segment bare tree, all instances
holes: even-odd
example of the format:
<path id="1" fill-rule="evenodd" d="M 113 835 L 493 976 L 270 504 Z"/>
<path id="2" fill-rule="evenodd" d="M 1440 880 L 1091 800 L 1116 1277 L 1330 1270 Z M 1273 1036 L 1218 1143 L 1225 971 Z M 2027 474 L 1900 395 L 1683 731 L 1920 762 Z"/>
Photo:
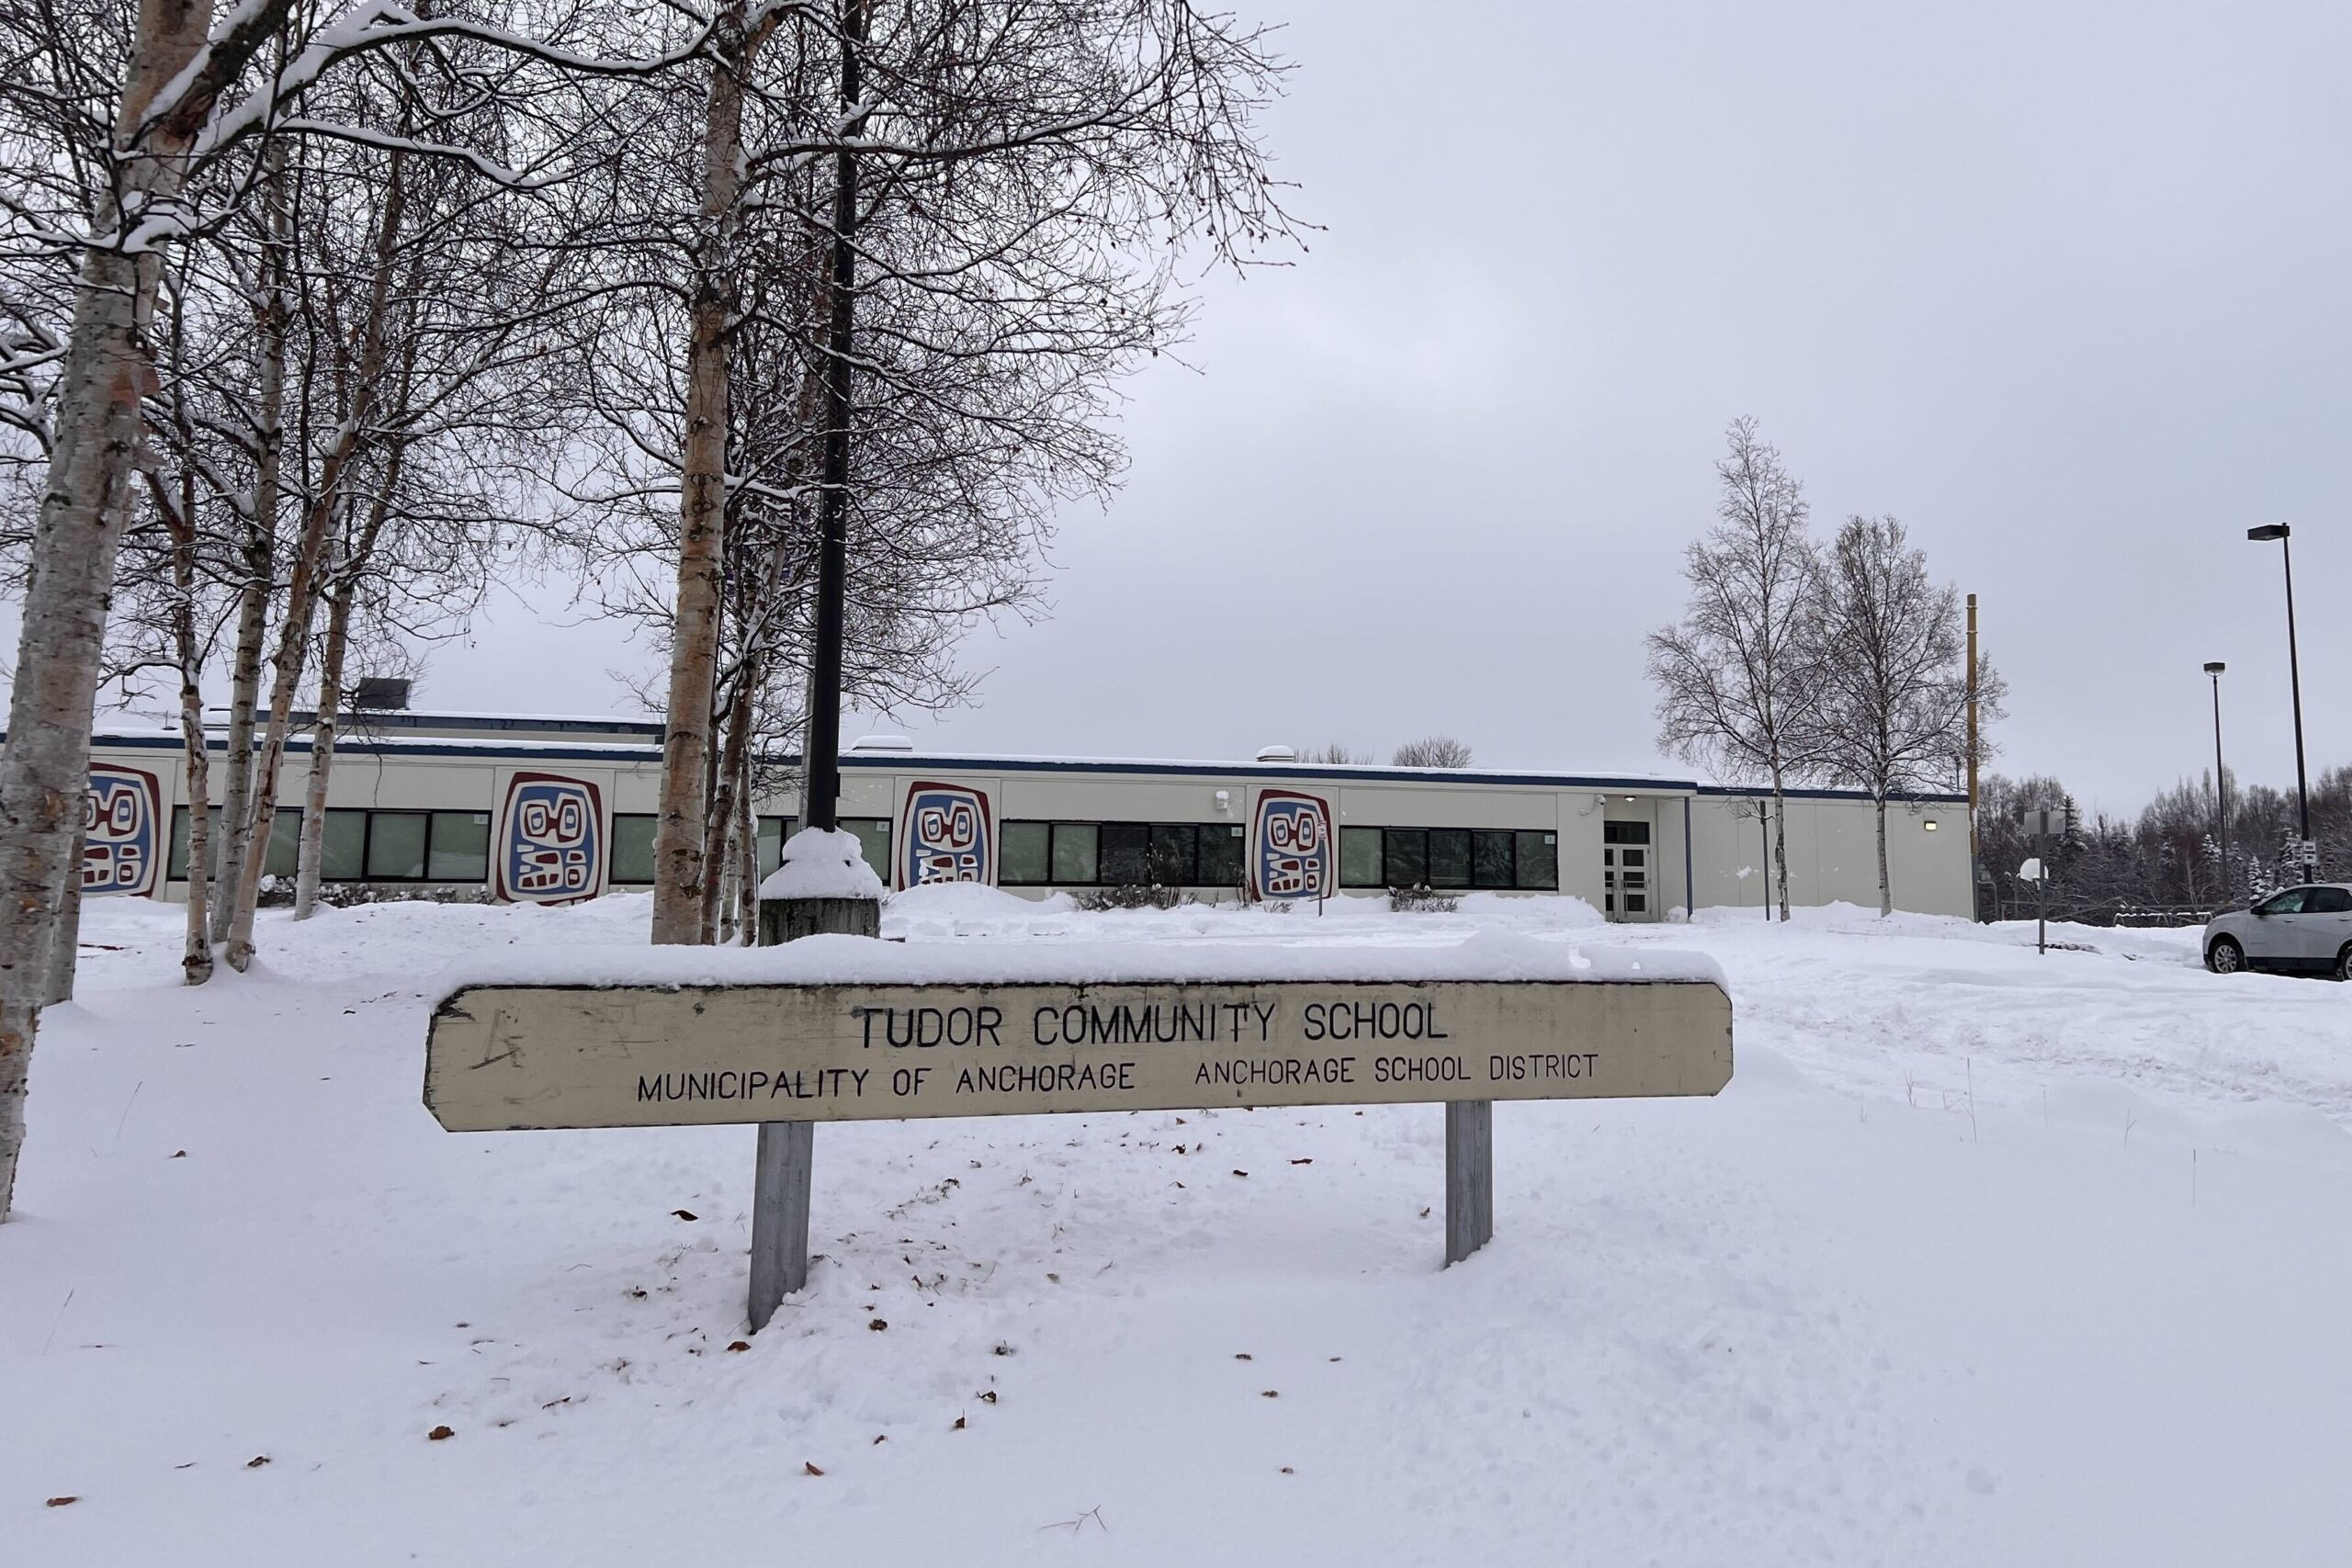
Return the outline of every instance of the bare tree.
<path id="1" fill-rule="evenodd" d="M 1356 752 L 1343 743 L 1332 742 L 1319 748 L 1307 746 L 1294 749 L 1301 761 L 1308 763 L 1329 765 L 1356 765 L 1372 763 L 1374 758 L 1371 752 Z"/>
<path id="2" fill-rule="evenodd" d="M 1821 756 L 1832 779 L 1868 790 L 1874 803 L 1881 914 L 1893 913 L 1887 832 L 1888 800 L 1899 792 L 1956 788 L 1966 766 L 1966 708 L 1969 694 L 1965 636 L 1957 588 L 1931 581 L 1924 551 L 1910 546 L 1903 525 L 1894 518 L 1853 516 L 1841 527 L 1827 554 L 1816 668 L 1821 678 Z M 1981 658 L 1977 691 L 1981 729 L 2002 716 L 2006 685 Z"/>
<path id="3" fill-rule="evenodd" d="M 1772 857 L 1781 920 L 1790 919 L 1785 821 L 1786 786 L 1814 771 L 1818 742 L 1820 570 L 1801 483 L 1785 468 L 1779 450 L 1761 439 L 1755 420 L 1742 416 L 1728 428 L 1726 455 L 1715 465 L 1722 490 L 1716 527 L 1686 548 L 1683 572 L 1691 593 L 1682 620 L 1647 637 L 1649 679 L 1657 689 L 1660 747 L 1730 784 L 1763 783 L 1772 795 L 1775 827 Z"/>
<path id="4" fill-rule="evenodd" d="M 1395 766 L 1447 769 L 1464 769 L 1470 766 L 1473 753 L 1469 745 L 1445 734 L 1434 734 L 1399 745 L 1391 757 Z"/>
<path id="5" fill-rule="evenodd" d="M 393 141 L 379 129 L 303 118 L 303 95 L 339 62 L 407 42 L 465 39 L 495 47 L 563 82 L 667 69 L 668 60 L 600 60 L 463 15 L 419 16 L 373 3 L 298 11 L 291 0 L 254 0 L 231 9 L 216 30 L 210 0 L 137 0 L 135 23 L 124 5 L 8 0 L 0 5 L 0 148 L 6 148 L 10 199 L 0 205 L 0 259 L 70 270 L 71 315 L 36 333 L 45 373 L 10 379 L 28 356 L 13 349 L 0 394 L 26 387 L 37 405 L 5 421 L 11 431 L 34 434 L 44 461 L 6 750 L 0 756 L 0 1221 L 6 1219 L 22 1139 L 25 1083 L 56 930 L 75 864 L 108 592 L 133 502 L 145 395 L 155 384 L 152 322 L 165 254 L 226 222 L 250 200 L 253 182 L 233 173 L 254 138 L 274 128 L 311 137 Z M 461 99 L 501 89 L 501 83 L 435 51 L 429 68 L 436 86 Z M 503 165 L 480 149 L 417 144 L 419 156 L 451 156 L 496 172 Z M 541 129 L 555 123 L 558 94 L 525 96 Z M 227 951 L 232 960 L 251 945 L 233 929 Z M 548 16 L 560 28 L 579 19 L 560 8 Z M 255 876 L 251 855 L 239 886 Z"/>

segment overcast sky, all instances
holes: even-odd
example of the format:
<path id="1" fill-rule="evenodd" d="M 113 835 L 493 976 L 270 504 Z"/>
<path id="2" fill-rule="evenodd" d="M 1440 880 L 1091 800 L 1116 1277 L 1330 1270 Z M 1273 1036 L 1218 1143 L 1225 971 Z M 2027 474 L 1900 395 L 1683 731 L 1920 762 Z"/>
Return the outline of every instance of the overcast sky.
<path id="1" fill-rule="evenodd" d="M 1442 728 L 1500 767 L 1660 769 L 1640 639 L 1679 610 L 1679 551 L 1711 521 L 1724 424 L 1752 412 L 1804 482 L 1822 531 L 1855 511 L 1900 515 L 1939 574 L 1981 595 L 1984 644 L 2013 686 L 2000 768 L 2061 774 L 2090 806 L 2126 810 L 2211 756 L 2205 660 L 2222 658 L 2232 766 L 2290 785 L 2293 765 L 2278 549 L 2245 541 L 2249 524 L 2293 522 L 2312 765 L 2352 759 L 2344 689 L 2352 362 L 2346 327 L 2351 8 L 2339 6 L 1608 4 L 1453 6 L 1278 0 L 1295 75 L 1268 130 L 1302 215 L 1326 227 L 1295 269 L 1206 284 L 1193 373 L 1162 364 L 1128 386 L 1132 472 L 1113 506 L 1064 516 L 1046 620 L 976 633 L 968 662 L 989 671 L 977 709 L 884 726 L 942 747 L 1051 753 L 1236 758 L 1273 741 L 1389 748 Z M 421 705 L 602 712 L 628 702 L 601 671 L 645 661 L 603 628 L 558 630 L 510 601 L 465 645 L 434 654 Z"/>

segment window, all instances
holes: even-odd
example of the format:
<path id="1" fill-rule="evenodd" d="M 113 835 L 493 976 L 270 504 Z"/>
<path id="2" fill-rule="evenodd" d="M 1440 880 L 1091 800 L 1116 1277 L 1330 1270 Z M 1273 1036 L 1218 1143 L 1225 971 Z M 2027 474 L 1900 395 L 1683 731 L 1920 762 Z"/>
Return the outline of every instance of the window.
<path id="1" fill-rule="evenodd" d="M 1243 874 L 1246 830 L 1233 823 L 1088 823 L 1008 821 L 1001 828 L 999 881 L 1003 886 L 1143 886 L 1231 887 L 1239 886 Z"/>
<path id="2" fill-rule="evenodd" d="M 2296 914 L 2303 912 L 2307 888 L 2293 888 L 2277 895 L 2258 907 L 2260 912 L 2267 915 Z"/>
<path id="3" fill-rule="evenodd" d="M 1100 879 L 1105 886 L 1139 886 L 1149 881 L 1150 829 L 1147 823 L 1105 823 L 1100 827 Z"/>
<path id="4" fill-rule="evenodd" d="M 1472 833 L 1467 829 L 1432 829 L 1429 835 L 1429 886 L 1434 888 L 1465 888 L 1472 886 Z"/>
<path id="5" fill-rule="evenodd" d="M 1151 849 L 1147 869 L 1150 882 L 1164 886 L 1197 886 L 1199 829 L 1192 824 L 1152 825 L 1151 829 Z"/>
<path id="6" fill-rule="evenodd" d="M 1244 878 L 1246 831 L 1240 824 L 1211 824 L 1199 827 L 1198 886 L 1224 888 L 1239 887 Z"/>
<path id="7" fill-rule="evenodd" d="M 425 874 L 426 849 L 430 818 L 424 813 L 393 812 L 370 812 L 366 855 L 366 874 L 368 880 L 423 880 Z"/>
<path id="8" fill-rule="evenodd" d="M 1508 831 L 1480 829 L 1473 834 L 1472 886 L 1487 888 L 1505 888 L 1517 886 L 1513 833 Z"/>
<path id="9" fill-rule="evenodd" d="M 654 814 L 614 814 L 612 820 L 609 880 L 613 885 L 649 886 L 655 880 L 654 838 L 659 817 Z"/>
<path id="10" fill-rule="evenodd" d="M 426 874 L 430 881 L 486 882 L 489 876 L 490 814 L 486 812 L 438 812 L 432 814 Z"/>
<path id="11" fill-rule="evenodd" d="M 2308 889 L 2301 912 L 2312 914 L 2325 913 L 2333 914 L 2352 912 L 2352 893 L 2344 888 L 2331 886 L 2317 886 Z"/>
<path id="12" fill-rule="evenodd" d="M 860 840 L 864 856 L 868 864 L 883 881 L 886 887 L 891 884 L 891 824 L 888 818 L 842 818 L 838 823 L 840 829 L 853 833 Z"/>
<path id="13" fill-rule="evenodd" d="M 762 817 L 757 819 L 758 865 L 763 877 L 775 872 L 780 866 L 783 845 L 797 829 L 797 818 L 787 817 Z"/>
<path id="14" fill-rule="evenodd" d="M 1340 883 L 1342 887 L 1377 888 L 1384 886 L 1383 829 L 1376 828 L 1342 827 L 1340 831 Z"/>
<path id="15" fill-rule="evenodd" d="M 1385 831 L 1384 874 L 1386 886 L 1393 887 L 1413 887 L 1426 885 L 1428 880 L 1428 834 L 1426 829 L 1389 829 Z"/>
<path id="16" fill-rule="evenodd" d="M 1052 829 L 1052 848 L 1053 883 L 1067 886 L 1092 886 L 1098 881 L 1100 828 L 1091 824 L 1056 823 Z"/>
<path id="17" fill-rule="evenodd" d="M 369 813 L 361 809 L 331 808 L 327 811 L 322 838 L 322 879 L 327 881 L 361 881 Z"/>
<path id="18" fill-rule="evenodd" d="M 1003 886 L 1040 886 L 1051 883 L 1051 824 L 1035 820 L 1001 823 L 999 881 Z"/>
<path id="19" fill-rule="evenodd" d="M 1603 841 L 1607 844 L 1630 845 L 1648 845 L 1651 840 L 1651 824 L 1645 821 L 1622 820 L 1606 820 L 1603 824 Z"/>
<path id="20" fill-rule="evenodd" d="M 1556 890 L 1558 886 L 1556 832 L 1539 830 L 1520 830 L 1515 835 L 1517 866 L 1515 886 L 1524 890 Z"/>

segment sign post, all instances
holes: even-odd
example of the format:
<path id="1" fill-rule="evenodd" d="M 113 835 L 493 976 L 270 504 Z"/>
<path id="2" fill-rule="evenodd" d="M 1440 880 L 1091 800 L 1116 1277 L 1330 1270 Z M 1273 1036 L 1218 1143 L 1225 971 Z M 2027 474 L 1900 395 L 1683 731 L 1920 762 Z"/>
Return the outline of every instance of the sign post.
<path id="1" fill-rule="evenodd" d="M 782 1300 L 804 1287 L 808 1280 L 809 1201 L 813 1170 L 814 1121 L 797 1119 L 759 1122 L 755 1156 L 748 1317 L 753 1333 L 763 1327 Z M 786 844 L 777 876 L 781 896 L 759 898 L 759 944 L 772 947 L 813 935 L 879 936 L 880 886 L 855 844 L 819 829 Z"/>
<path id="2" fill-rule="evenodd" d="M 449 1131 L 752 1123 L 761 1127 L 753 1205 L 751 1316 L 755 1328 L 806 1281 L 814 1122 L 959 1116 L 1441 1101 L 1447 1107 L 1446 1262 L 1461 1262 L 1493 1236 L 1492 1107 L 1495 1100 L 1713 1095 L 1732 1076 L 1732 1007 L 1712 964 L 1645 948 L 1638 953 L 1485 938 L 1450 949 L 1192 947 L 1071 943 L 890 943 L 828 938 L 749 953 L 655 948 L 540 959 L 511 960 L 494 980 L 455 984 L 433 1012 L 424 1099 Z M 814 900 L 770 900 L 763 911 L 763 938 L 815 933 L 863 917 L 824 914 Z M 582 984 L 583 971 L 627 977 Z"/>

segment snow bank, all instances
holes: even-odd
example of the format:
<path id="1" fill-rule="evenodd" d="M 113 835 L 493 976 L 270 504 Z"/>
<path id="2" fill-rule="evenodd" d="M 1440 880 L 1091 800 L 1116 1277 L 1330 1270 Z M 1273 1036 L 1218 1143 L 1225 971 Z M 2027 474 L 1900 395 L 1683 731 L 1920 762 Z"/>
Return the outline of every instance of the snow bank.
<path id="1" fill-rule="evenodd" d="M 1276 982 L 1723 982 L 1721 968 L 1703 953 L 1605 946 L 1589 950 L 1500 932 L 1480 932 L 1440 946 L 1363 942 L 1281 945 L 1193 942 L 899 942 L 848 936 L 817 936 L 765 949 L 610 947 L 521 948 L 462 958 L 435 976 L 424 992 L 442 1000 L 469 987 L 486 986 L 598 986 L 680 987 L 733 985 L 1249 984 Z"/>
<path id="2" fill-rule="evenodd" d="M 886 892 L 880 880 L 865 858 L 860 840 L 847 830 L 809 829 L 796 832 L 783 847 L 779 867 L 762 883 L 758 895 L 763 898 L 801 898 L 881 899 Z"/>

